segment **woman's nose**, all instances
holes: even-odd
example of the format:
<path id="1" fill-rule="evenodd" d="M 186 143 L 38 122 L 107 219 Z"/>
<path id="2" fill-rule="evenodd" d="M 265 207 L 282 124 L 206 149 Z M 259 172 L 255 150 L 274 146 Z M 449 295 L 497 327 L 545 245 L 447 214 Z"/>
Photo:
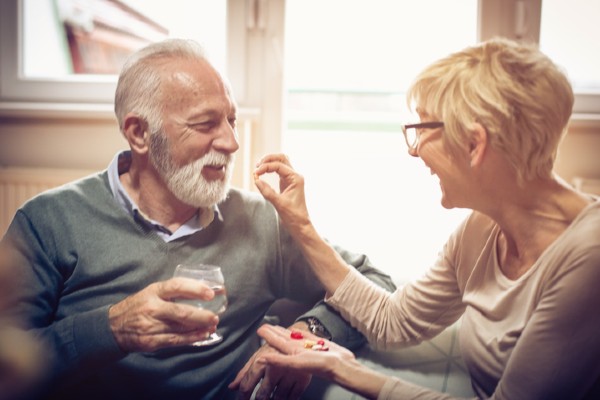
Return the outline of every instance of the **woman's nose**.
<path id="1" fill-rule="evenodd" d="M 408 150 L 408 154 L 414 157 L 419 157 L 417 149 L 417 146 L 413 147 L 410 147 Z"/>

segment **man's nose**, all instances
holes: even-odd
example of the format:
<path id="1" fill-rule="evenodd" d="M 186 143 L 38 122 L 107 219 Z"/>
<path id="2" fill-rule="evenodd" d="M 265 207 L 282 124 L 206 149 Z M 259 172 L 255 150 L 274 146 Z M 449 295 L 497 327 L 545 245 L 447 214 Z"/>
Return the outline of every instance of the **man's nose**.
<path id="1" fill-rule="evenodd" d="M 213 142 L 213 147 L 218 150 L 223 152 L 230 153 L 234 153 L 239 149 L 239 145 L 236 128 L 227 122 L 228 123 L 224 123 L 220 130 L 217 138 Z"/>

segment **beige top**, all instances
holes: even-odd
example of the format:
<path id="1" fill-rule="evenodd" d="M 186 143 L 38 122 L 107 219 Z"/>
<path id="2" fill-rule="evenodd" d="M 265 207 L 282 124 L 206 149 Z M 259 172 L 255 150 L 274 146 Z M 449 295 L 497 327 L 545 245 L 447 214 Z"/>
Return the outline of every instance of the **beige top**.
<path id="1" fill-rule="evenodd" d="M 471 377 L 473 387 L 478 398 L 511 399 L 570 399 L 591 398 L 600 392 L 600 251 L 600 202 L 595 202 L 582 211 L 569 227 L 540 257 L 531 269 L 515 281 L 505 278 L 500 269 L 496 253 L 499 228 L 491 219 L 479 213 L 473 212 L 449 239 L 435 264 L 423 278 L 391 294 L 374 285 L 352 270 L 327 302 L 335 307 L 378 348 L 389 349 L 415 344 L 433 337 L 463 316 L 460 332 L 460 348 Z M 390 377 L 380 392 L 379 399 L 446 399 L 451 397 Z"/>

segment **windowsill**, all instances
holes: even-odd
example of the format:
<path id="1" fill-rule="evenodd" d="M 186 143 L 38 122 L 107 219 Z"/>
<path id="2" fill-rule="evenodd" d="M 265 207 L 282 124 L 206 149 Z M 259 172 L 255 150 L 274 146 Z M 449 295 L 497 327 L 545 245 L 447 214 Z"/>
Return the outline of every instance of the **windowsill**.
<path id="1" fill-rule="evenodd" d="M 111 120 L 115 120 L 113 104 L 105 103 L 60 103 L 38 102 L 4 102 L 0 101 L 0 117 L 21 118 L 66 119 Z M 243 107 L 238 110 L 239 117 L 255 119 L 259 114 L 259 110 L 255 108 L 247 108 Z"/>
<path id="2" fill-rule="evenodd" d="M 571 119 L 570 126 L 576 128 L 594 128 L 600 130 L 600 114 L 584 113 L 574 113 Z"/>
<path id="3" fill-rule="evenodd" d="M 115 116 L 112 104 L 106 103 L 62 103 L 38 102 L 12 102 L 0 101 L 0 117 L 25 118 L 76 119 L 105 120 L 114 120 Z M 600 114 L 590 113 L 574 113 L 571 122 L 571 127 L 580 128 L 595 128 L 600 129 Z M 258 114 L 258 110 L 254 108 L 241 108 L 240 111 L 241 116 L 250 116 L 254 117 Z"/>
<path id="4" fill-rule="evenodd" d="M 63 119 L 84 119 L 107 120 L 114 120 L 115 116 L 112 104 L 102 104 L 82 103 L 78 104 L 72 103 L 56 103 L 34 102 L 0 102 L 0 117 L 25 118 L 40 118 Z"/>

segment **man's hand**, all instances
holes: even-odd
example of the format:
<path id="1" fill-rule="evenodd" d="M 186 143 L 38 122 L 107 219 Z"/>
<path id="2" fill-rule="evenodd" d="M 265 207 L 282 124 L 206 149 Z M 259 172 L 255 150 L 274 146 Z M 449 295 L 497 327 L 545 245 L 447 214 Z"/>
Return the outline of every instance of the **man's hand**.
<path id="1" fill-rule="evenodd" d="M 245 400 L 250 399 L 256 387 L 260 385 L 255 395 L 255 400 L 272 399 L 277 399 L 288 400 L 299 399 L 302 394 L 308 386 L 312 376 L 308 374 L 278 366 L 271 366 L 264 363 L 257 363 L 256 360 L 260 359 L 269 354 L 279 353 L 276 349 L 267 344 L 265 344 L 254 354 L 240 371 L 234 380 L 229 386 L 230 389 L 239 391 L 239 399 Z M 307 339 L 320 339 L 310 333 L 305 322 L 298 322 L 289 329 L 300 330 Z"/>
<path id="2" fill-rule="evenodd" d="M 198 281 L 185 278 L 173 278 L 166 281 L 154 283 L 137 293 L 112 306 L 109 310 L 109 317 L 110 325 L 116 340 L 122 350 L 127 352 L 146 351 L 153 351 L 165 347 L 189 344 L 206 338 L 210 333 L 214 332 L 219 321 L 217 316 L 213 313 L 190 305 L 174 303 L 172 299 L 181 298 L 210 300 L 215 293 L 207 286 Z"/>

